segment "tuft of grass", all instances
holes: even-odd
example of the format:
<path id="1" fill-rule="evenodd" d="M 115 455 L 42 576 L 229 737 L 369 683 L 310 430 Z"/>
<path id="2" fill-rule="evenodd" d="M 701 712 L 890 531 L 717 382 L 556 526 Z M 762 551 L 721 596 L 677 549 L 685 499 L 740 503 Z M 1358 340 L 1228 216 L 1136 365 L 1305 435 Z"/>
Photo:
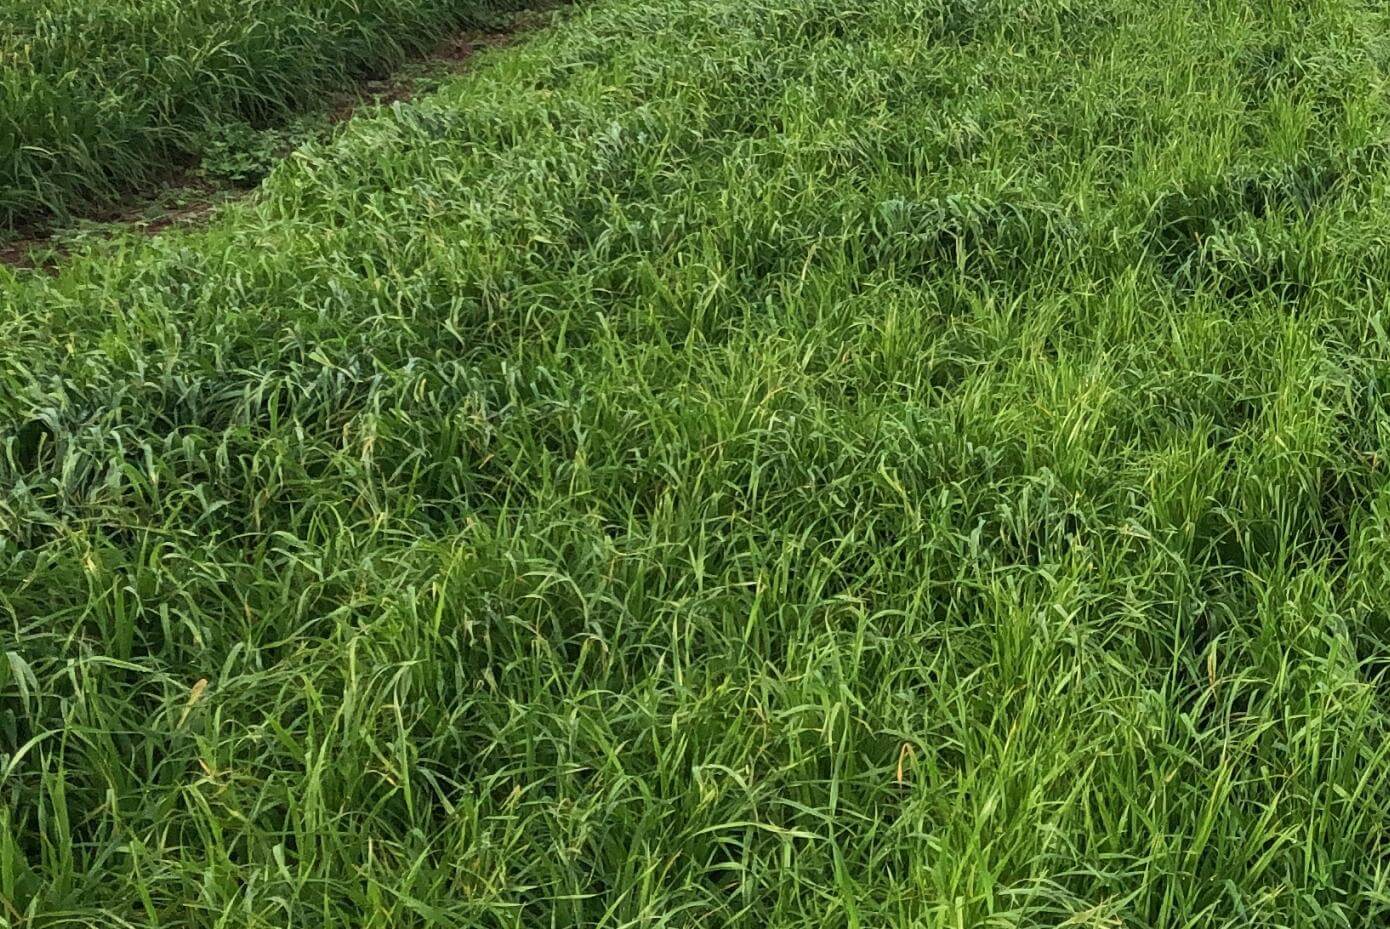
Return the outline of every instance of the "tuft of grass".
<path id="1" fill-rule="evenodd" d="M 254 201 L 228 207 L 205 230 L 85 242 L 53 274 L 0 269 L 0 918 L 15 926 L 616 927 L 1364 927 L 1389 919 L 1390 404 L 1386 40 L 1382 11 L 1353 0 L 1285 4 L 1256 0 L 879 0 L 853 9 L 825 0 L 605 0 L 425 97 L 383 108 L 279 163 Z"/>

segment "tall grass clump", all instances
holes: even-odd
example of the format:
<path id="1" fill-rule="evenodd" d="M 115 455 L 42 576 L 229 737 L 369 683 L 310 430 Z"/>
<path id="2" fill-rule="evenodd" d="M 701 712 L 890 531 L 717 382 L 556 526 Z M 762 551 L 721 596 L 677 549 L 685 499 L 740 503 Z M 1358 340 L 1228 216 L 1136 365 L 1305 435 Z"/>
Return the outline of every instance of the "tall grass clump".
<path id="1" fill-rule="evenodd" d="M 192 161 L 230 125 L 264 125 L 284 118 L 298 107 L 357 76 L 390 67 L 408 54 L 437 44 L 443 32 L 500 10 L 495 0 L 49 0 L 0 0 L 0 225 L 99 204 L 135 186 L 167 176 L 173 167 Z"/>
<path id="2" fill-rule="evenodd" d="M 377 111 L 281 163 L 258 193 L 196 232 L 88 242 L 51 272 L 0 270 L 0 918 L 14 926 L 387 927 L 940 927 L 1370 927 L 1390 920 L 1390 307 L 1390 157 L 1382 12 L 1358 1 L 1164 0 L 605 0 L 426 97 Z"/>

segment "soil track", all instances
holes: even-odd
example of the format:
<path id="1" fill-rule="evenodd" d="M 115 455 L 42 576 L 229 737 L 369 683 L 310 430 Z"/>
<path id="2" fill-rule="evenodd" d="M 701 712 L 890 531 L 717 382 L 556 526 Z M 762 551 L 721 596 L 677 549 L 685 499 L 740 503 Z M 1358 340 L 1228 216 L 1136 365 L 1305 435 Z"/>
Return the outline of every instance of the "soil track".
<path id="1" fill-rule="evenodd" d="M 158 183 L 128 194 L 117 202 L 75 214 L 65 220 L 37 219 L 8 231 L 0 229 L 0 264 L 27 269 L 52 271 L 77 242 L 120 232 L 134 232 L 154 236 L 174 228 L 185 228 L 206 219 L 218 206 L 253 195 L 260 182 L 242 184 L 209 175 L 197 161 L 176 166 Z M 542 2 L 512 15 L 495 29 L 463 29 L 445 38 L 428 53 L 411 58 L 387 74 L 370 76 L 353 86 L 323 100 L 320 106 L 306 110 L 304 116 L 324 116 L 324 133 L 368 107 L 403 103 L 434 89 L 440 79 L 467 71 L 480 51 L 503 46 L 551 22 L 547 14 L 562 6 L 556 2 Z M 288 156 L 295 145 L 277 154 L 282 158 Z"/>

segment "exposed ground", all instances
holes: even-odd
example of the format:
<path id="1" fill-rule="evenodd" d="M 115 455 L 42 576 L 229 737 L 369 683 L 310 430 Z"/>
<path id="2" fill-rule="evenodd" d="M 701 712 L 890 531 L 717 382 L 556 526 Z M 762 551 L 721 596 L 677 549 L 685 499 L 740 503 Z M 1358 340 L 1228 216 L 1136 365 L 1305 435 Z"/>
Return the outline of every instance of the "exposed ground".
<path id="1" fill-rule="evenodd" d="M 365 77 L 325 93 L 322 99 L 305 101 L 298 110 L 260 128 L 230 123 L 221 133 L 209 132 L 200 153 L 181 156 L 177 165 L 144 177 L 137 187 L 88 203 L 68 203 L 62 217 L 39 211 L 0 228 L 0 263 L 22 268 L 54 268 L 78 241 L 130 232 L 153 235 L 202 221 L 221 203 L 253 195 L 260 182 L 281 161 L 303 144 L 328 140 L 338 126 L 366 108 L 409 102 L 416 94 L 436 89 L 440 81 L 462 72 L 483 48 L 504 46 L 526 31 L 545 25 L 558 4 L 538 2 L 516 12 L 491 14 L 492 29 L 459 28 L 421 54 L 411 55 L 382 75 Z"/>

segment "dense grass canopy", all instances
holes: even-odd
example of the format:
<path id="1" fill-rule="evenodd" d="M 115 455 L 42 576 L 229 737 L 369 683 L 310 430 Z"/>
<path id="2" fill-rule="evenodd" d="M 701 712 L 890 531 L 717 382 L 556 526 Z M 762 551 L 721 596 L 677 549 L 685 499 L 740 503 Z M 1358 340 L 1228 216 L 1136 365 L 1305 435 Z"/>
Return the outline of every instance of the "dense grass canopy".
<path id="1" fill-rule="evenodd" d="M 1390 659 L 1390 135 L 1386 27 L 1379 5 L 1348 0 L 873 0 L 602 0 L 426 99 L 380 111 L 280 165 L 257 197 L 198 233 L 91 244 L 56 273 L 0 272 L 0 918 L 19 926 L 318 927 L 1366 927 L 1389 919 Z"/>

